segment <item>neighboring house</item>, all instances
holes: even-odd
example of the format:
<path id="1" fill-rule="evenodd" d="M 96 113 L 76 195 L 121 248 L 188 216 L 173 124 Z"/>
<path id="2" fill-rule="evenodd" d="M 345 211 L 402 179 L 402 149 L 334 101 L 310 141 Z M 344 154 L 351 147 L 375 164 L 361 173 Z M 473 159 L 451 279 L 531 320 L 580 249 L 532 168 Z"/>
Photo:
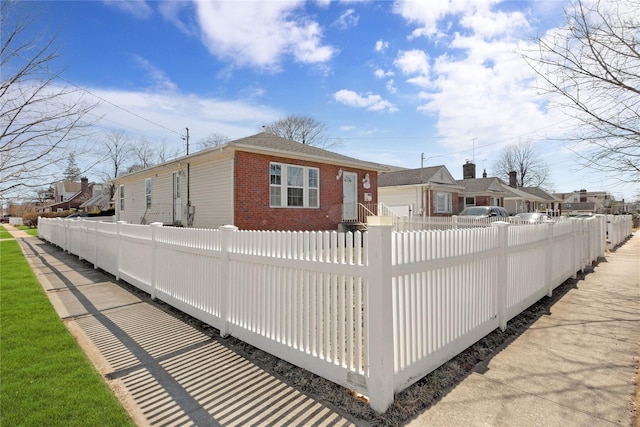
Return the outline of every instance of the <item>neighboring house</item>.
<path id="1" fill-rule="evenodd" d="M 562 201 L 562 211 L 566 214 L 578 214 L 583 213 L 606 214 L 611 213 L 612 199 L 609 193 L 603 191 L 589 192 L 585 189 L 581 189 L 580 191 L 575 191 L 571 193 L 554 193 L 553 195 Z"/>
<path id="2" fill-rule="evenodd" d="M 453 177 L 444 165 L 423 168 L 400 170 L 381 173 L 378 178 L 378 200 L 385 205 L 397 216 L 449 216 L 458 212 L 459 193 L 464 188 L 457 184 Z"/>
<path id="3" fill-rule="evenodd" d="M 92 190 L 92 197 L 87 200 L 78 207 L 84 212 L 104 211 L 108 210 L 113 207 L 113 203 L 108 186 L 103 184 L 94 184 L 91 186 Z"/>
<path id="4" fill-rule="evenodd" d="M 478 206 L 499 206 L 504 207 L 504 199 L 505 193 L 503 185 L 503 181 L 496 177 L 487 177 L 486 170 L 483 174 L 482 178 L 476 178 L 476 165 L 468 160 L 463 167 L 463 179 L 455 181 L 465 189 L 461 192 L 458 204 L 458 213 L 467 207 Z"/>
<path id="5" fill-rule="evenodd" d="M 84 202 L 92 197 L 92 189 L 88 182 L 88 178 L 82 177 L 80 183 L 69 181 L 60 181 L 53 184 L 54 189 L 53 200 L 38 206 L 38 212 L 60 212 L 70 210 L 77 210 Z"/>
<path id="6" fill-rule="evenodd" d="M 529 212 L 537 212 L 539 204 L 544 202 L 544 199 L 531 193 L 524 191 L 523 187 L 515 188 L 501 181 L 502 187 L 505 193 L 503 199 L 505 208 L 510 215 L 514 215 L 518 213 Z"/>
<path id="7" fill-rule="evenodd" d="M 558 198 L 544 190 L 538 187 L 523 187 L 519 190 L 525 191 L 543 200 L 537 204 L 534 209 L 529 210 L 534 211 L 544 212 L 551 216 L 558 216 L 562 214 L 561 206 L 562 200 Z"/>
<path id="8" fill-rule="evenodd" d="M 209 228 L 215 228 L 227 224 L 250 230 L 336 230 L 343 224 L 361 221 L 360 204 L 378 203 L 378 173 L 389 169 L 385 166 L 360 160 L 272 135 L 263 132 L 116 178 L 116 219 L 142 225 L 157 222 L 169 225 Z"/>

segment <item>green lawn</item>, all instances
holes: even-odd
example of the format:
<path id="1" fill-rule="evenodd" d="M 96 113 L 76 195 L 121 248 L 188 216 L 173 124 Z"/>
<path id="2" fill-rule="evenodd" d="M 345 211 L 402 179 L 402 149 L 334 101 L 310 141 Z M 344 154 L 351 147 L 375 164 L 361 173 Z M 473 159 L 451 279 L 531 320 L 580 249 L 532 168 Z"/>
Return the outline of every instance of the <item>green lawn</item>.
<path id="1" fill-rule="evenodd" d="M 4 239 L 13 238 L 13 236 L 2 226 L 0 226 L 0 239 Z"/>
<path id="2" fill-rule="evenodd" d="M 0 353 L 0 426 L 136 426 L 103 379 L 77 344 L 56 313 L 25 259 L 16 241 L 7 240 L 0 243 Z"/>
<path id="3" fill-rule="evenodd" d="M 38 231 L 37 228 L 35 228 L 27 226 L 21 225 L 23 226 L 17 226 L 16 228 L 20 230 L 24 231 L 28 234 L 32 236 L 36 236 L 38 235 Z"/>

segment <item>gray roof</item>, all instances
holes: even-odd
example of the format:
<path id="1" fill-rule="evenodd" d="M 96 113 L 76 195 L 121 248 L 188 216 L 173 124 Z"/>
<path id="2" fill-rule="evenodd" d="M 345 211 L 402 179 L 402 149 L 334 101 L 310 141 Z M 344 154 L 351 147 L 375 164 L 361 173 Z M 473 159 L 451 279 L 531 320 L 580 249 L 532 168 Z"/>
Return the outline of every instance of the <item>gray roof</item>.
<path id="1" fill-rule="evenodd" d="M 266 150 L 272 152 L 276 152 L 285 157 L 295 158 L 304 157 L 311 157 L 331 163 L 345 163 L 357 165 L 362 168 L 378 171 L 387 171 L 391 167 L 376 163 L 364 161 L 337 153 L 284 138 L 265 132 L 261 133 L 229 142 L 227 146 L 239 149 L 246 148 L 254 148 L 260 150 Z"/>
<path id="2" fill-rule="evenodd" d="M 200 151 L 143 169 L 130 172 L 115 179 L 116 182 L 141 174 L 147 174 L 151 170 L 182 162 L 191 159 L 197 159 L 218 155 L 226 150 L 234 150 L 263 153 L 296 160 L 301 159 L 318 162 L 379 172 L 397 169 L 391 166 L 361 160 L 323 149 L 283 138 L 266 132 L 262 132 L 251 136 L 231 141 L 227 143 Z"/>
<path id="3" fill-rule="evenodd" d="M 545 200 L 552 201 L 560 201 L 562 200 L 556 197 L 555 197 L 544 190 L 538 187 L 522 187 L 519 189 L 528 193 L 536 196 Z"/>
<path id="4" fill-rule="evenodd" d="M 444 167 L 442 164 L 438 166 L 434 166 L 414 169 L 410 169 L 388 172 L 384 172 L 379 175 L 378 182 L 378 187 L 409 185 L 417 185 L 423 183 L 427 183 L 440 169 Z"/>
<path id="5" fill-rule="evenodd" d="M 501 180 L 496 177 L 489 177 L 485 178 L 480 178 L 457 180 L 456 182 L 464 188 L 464 193 L 493 193 L 504 194 L 503 190 L 501 186 Z"/>

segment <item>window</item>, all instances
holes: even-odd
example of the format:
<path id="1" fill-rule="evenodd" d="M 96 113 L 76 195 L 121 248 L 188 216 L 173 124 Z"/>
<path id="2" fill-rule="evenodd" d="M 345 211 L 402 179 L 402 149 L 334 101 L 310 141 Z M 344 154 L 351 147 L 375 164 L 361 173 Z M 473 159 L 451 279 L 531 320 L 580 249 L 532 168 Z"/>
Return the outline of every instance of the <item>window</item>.
<path id="1" fill-rule="evenodd" d="M 121 185 L 119 187 L 119 202 L 120 210 L 123 211 L 125 206 L 124 201 L 125 194 L 124 187 L 125 186 Z"/>
<path id="2" fill-rule="evenodd" d="M 452 197 L 451 193 L 441 192 L 436 192 L 436 213 L 450 213 L 452 205 Z"/>
<path id="3" fill-rule="evenodd" d="M 476 204 L 475 197 L 465 197 L 465 207 L 470 206 L 475 206 Z"/>
<path id="4" fill-rule="evenodd" d="M 151 203 L 152 197 L 151 199 L 152 187 L 152 183 L 151 178 L 146 178 L 145 181 L 145 190 L 146 208 L 150 208 L 151 207 Z"/>
<path id="5" fill-rule="evenodd" d="M 496 197 L 492 197 L 490 200 L 490 205 L 493 206 L 500 206 L 500 199 Z"/>
<path id="6" fill-rule="evenodd" d="M 270 163 L 270 207 L 306 207 L 315 208 L 319 207 L 319 170 L 315 168 L 306 167 L 276 163 Z"/>

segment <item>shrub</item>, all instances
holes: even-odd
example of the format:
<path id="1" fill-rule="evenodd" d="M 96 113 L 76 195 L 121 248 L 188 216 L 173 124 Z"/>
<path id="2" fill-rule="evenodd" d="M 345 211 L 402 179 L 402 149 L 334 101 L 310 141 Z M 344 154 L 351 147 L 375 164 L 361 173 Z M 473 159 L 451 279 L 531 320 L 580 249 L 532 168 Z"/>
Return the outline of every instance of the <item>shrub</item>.
<path id="1" fill-rule="evenodd" d="M 33 227 L 37 227 L 38 223 L 38 217 L 51 218 L 61 217 L 65 217 L 74 212 L 67 210 L 68 211 L 43 213 L 33 212 L 27 213 L 22 216 L 24 225 Z"/>

